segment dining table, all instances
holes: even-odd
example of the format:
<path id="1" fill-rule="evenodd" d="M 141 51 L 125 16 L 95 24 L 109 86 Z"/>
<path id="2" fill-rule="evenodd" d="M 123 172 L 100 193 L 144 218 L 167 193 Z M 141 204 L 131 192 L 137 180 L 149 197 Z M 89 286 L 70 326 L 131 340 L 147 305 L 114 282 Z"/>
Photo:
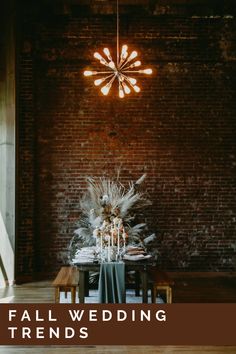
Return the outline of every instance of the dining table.
<path id="1" fill-rule="evenodd" d="M 142 291 L 142 302 L 147 304 L 148 300 L 148 273 L 149 269 L 155 265 L 154 261 L 150 260 L 145 260 L 131 261 L 125 260 L 121 262 L 124 263 L 125 270 L 125 274 L 130 271 L 135 271 L 135 295 L 138 296 L 140 287 Z M 85 297 L 89 295 L 89 272 L 97 273 L 96 272 L 100 273 L 100 270 L 102 262 L 95 261 L 97 262 L 77 262 L 73 264 L 78 267 L 79 273 L 79 303 L 85 303 Z M 141 287 L 140 286 L 141 282 Z"/>

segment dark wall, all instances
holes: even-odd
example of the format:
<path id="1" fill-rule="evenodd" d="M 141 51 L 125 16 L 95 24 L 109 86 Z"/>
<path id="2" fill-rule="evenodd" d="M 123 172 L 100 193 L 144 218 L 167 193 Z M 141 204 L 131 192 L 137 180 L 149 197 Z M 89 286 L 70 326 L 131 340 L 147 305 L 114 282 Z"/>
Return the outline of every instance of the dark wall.
<path id="1" fill-rule="evenodd" d="M 234 5 L 229 1 L 214 2 L 210 1 L 164 1 L 151 3 L 147 6 L 121 6 L 120 32 L 121 42 L 137 50 L 145 67 L 152 67 L 154 71 L 152 77 L 139 77 L 141 93 L 131 95 L 121 101 L 114 89 L 108 97 L 101 96 L 92 79 L 83 77 L 83 70 L 87 68 L 99 68 L 92 54 L 106 46 L 115 51 L 116 24 L 113 6 L 96 3 L 95 7 L 70 5 L 50 6 L 45 2 L 35 8 L 28 6 L 19 10 L 19 77 L 18 100 L 19 140 L 19 192 L 18 277 L 54 272 L 64 262 L 67 247 L 79 217 L 78 204 L 87 176 L 115 176 L 119 167 L 121 180 L 125 184 L 140 177 L 143 172 L 148 173 L 145 186 L 154 205 L 141 217 L 147 221 L 151 232 L 156 232 L 160 266 L 169 270 L 227 271 L 235 270 L 236 239 L 235 178 L 236 155 L 235 148 L 236 121 L 235 116 L 235 91 L 234 84 L 236 62 Z"/>

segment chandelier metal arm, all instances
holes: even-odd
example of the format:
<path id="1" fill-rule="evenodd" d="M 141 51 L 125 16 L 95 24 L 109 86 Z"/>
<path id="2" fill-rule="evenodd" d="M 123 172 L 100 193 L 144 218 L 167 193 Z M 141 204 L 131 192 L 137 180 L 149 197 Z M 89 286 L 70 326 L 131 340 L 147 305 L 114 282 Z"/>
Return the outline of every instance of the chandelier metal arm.
<path id="1" fill-rule="evenodd" d="M 113 75 L 113 72 L 109 71 L 102 71 L 104 72 L 99 72 L 96 74 L 108 74 Z"/>
<path id="2" fill-rule="evenodd" d="M 100 71 L 102 72 L 97 72 L 91 75 L 97 75 L 104 74 L 108 74 L 113 75 L 113 72 L 109 71 Z"/>
<path id="3" fill-rule="evenodd" d="M 121 72 L 123 73 L 142 73 L 142 70 L 125 70 L 123 71 Z"/>

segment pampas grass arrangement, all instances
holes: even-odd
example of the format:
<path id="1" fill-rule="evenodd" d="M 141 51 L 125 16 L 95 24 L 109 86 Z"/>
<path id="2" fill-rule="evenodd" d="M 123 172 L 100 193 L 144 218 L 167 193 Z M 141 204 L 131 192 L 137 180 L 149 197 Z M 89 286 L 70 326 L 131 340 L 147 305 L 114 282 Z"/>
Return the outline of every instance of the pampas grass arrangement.
<path id="1" fill-rule="evenodd" d="M 70 260 L 72 260 L 78 249 L 82 247 L 93 246 L 97 243 L 94 237 L 94 230 L 100 228 L 104 222 L 111 223 L 116 217 L 121 218 L 126 231 L 128 235 L 127 242 L 129 244 L 137 244 L 142 243 L 142 235 L 146 226 L 146 223 L 135 223 L 136 215 L 149 205 L 152 205 L 150 201 L 143 192 L 139 191 L 140 186 L 146 178 L 146 174 L 144 174 L 135 182 L 130 182 L 127 188 L 118 180 L 115 180 L 103 178 L 95 179 L 91 177 L 87 178 L 87 189 L 79 201 L 79 207 L 81 214 L 80 220 L 78 222 L 78 226 L 71 241 L 69 246 Z"/>

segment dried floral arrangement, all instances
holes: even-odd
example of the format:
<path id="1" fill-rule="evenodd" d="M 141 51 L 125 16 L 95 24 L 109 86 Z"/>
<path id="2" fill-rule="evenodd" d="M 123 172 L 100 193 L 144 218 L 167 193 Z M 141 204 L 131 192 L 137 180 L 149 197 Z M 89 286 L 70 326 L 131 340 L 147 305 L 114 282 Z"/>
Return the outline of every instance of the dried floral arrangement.
<path id="1" fill-rule="evenodd" d="M 78 250 L 82 247 L 95 246 L 97 241 L 96 236 L 99 231 L 103 229 L 104 225 L 113 225 L 115 220 L 122 220 L 122 226 L 125 231 L 127 244 L 132 245 L 143 244 L 143 234 L 146 227 L 146 223 L 136 223 L 136 215 L 151 204 L 145 193 L 140 191 L 140 186 L 146 178 L 146 174 L 144 174 L 135 182 L 130 182 L 127 188 L 117 179 L 115 180 L 104 178 L 95 179 L 93 178 L 87 178 L 87 189 L 79 201 L 79 207 L 81 214 L 80 220 L 78 222 L 78 226 L 70 243 L 69 250 L 69 257 L 71 262 Z M 156 235 L 146 237 L 147 243 Z"/>

